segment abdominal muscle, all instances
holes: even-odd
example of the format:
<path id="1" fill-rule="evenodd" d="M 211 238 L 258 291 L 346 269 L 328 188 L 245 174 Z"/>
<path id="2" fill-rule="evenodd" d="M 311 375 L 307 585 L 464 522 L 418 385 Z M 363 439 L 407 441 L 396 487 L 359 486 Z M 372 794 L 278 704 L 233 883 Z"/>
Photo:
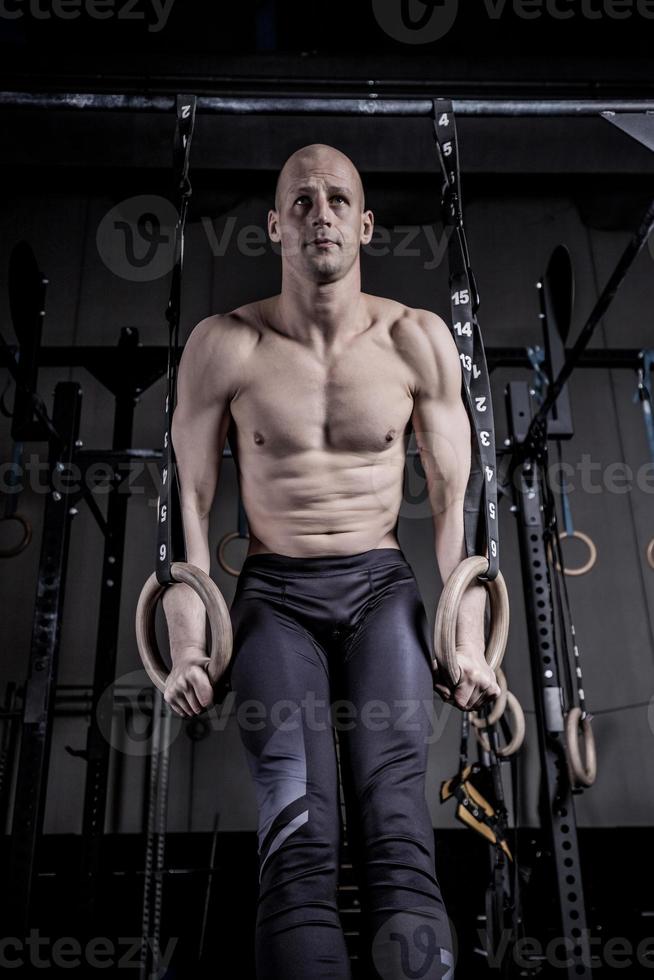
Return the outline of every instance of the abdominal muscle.
<path id="1" fill-rule="evenodd" d="M 396 533 L 397 519 L 402 500 L 404 456 L 400 440 L 399 453 L 394 451 L 388 459 L 353 459 L 352 454 L 310 453 L 283 464 L 284 473 L 280 475 L 279 461 L 262 467 L 262 459 L 252 460 L 240 458 L 240 476 L 243 504 L 248 517 L 250 539 L 248 554 L 277 553 L 292 557 L 308 557 L 356 554 L 379 548 L 401 548 Z"/>

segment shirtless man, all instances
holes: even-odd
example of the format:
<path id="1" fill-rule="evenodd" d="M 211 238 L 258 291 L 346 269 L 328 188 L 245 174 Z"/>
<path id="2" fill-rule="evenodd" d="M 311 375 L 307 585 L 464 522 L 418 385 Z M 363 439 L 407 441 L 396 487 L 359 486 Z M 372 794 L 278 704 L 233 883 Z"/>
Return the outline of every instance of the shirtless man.
<path id="1" fill-rule="evenodd" d="M 426 476 L 435 534 L 435 553 L 443 582 L 464 557 L 463 500 L 470 469 L 471 428 L 462 399 L 459 355 L 445 323 L 434 313 L 361 292 L 360 247 L 371 240 L 374 222 L 358 171 L 348 157 L 331 147 L 316 143 L 293 153 L 281 171 L 268 224 L 270 239 L 282 247 L 282 293 L 200 322 L 190 335 L 179 367 L 177 404 L 171 430 L 178 466 L 188 561 L 209 572 L 208 525 L 226 439 L 233 445 L 251 540 L 231 610 L 235 646 L 228 673 L 237 706 L 255 706 L 240 731 L 257 794 L 260 881 L 256 946 L 257 980 L 350 980 L 350 967 L 336 905 L 340 834 L 335 729 L 348 799 L 348 833 L 360 875 L 365 947 L 370 958 L 366 977 L 402 978 L 407 956 L 424 980 L 453 977 L 450 929 L 434 867 L 434 837 L 424 791 L 432 689 L 464 711 L 477 708 L 500 693 L 496 678 L 484 659 L 484 587 L 474 584 L 464 596 L 457 623 L 457 655 L 462 677 L 453 692 L 435 673 L 425 611 L 414 576 L 396 536 L 407 444 L 413 426 Z M 177 713 L 191 717 L 211 704 L 214 694 L 206 672 L 205 613 L 200 601 L 184 584 L 167 588 L 164 599 L 173 662 L 164 697 Z"/>

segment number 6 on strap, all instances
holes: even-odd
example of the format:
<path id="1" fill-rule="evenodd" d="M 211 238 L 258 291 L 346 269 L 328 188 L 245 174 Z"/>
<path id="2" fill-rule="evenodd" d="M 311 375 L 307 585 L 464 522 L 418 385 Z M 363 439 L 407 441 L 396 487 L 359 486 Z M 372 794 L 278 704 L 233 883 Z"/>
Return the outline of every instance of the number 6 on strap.
<path id="1" fill-rule="evenodd" d="M 207 670 L 211 682 L 215 685 L 224 672 L 231 658 L 233 640 L 230 614 L 222 594 L 209 575 L 195 565 L 175 561 L 171 566 L 171 575 L 175 582 L 187 584 L 201 598 L 208 616 L 211 639 L 211 648 Z M 136 633 L 138 649 L 146 671 L 153 683 L 163 692 L 169 672 L 158 649 L 155 626 L 156 607 L 160 598 L 167 587 L 160 584 L 154 572 L 146 582 L 140 594 L 136 612 Z"/>
<path id="2" fill-rule="evenodd" d="M 450 687 L 455 687 L 460 679 L 460 669 L 456 654 L 456 628 L 459 608 L 464 592 L 477 576 L 487 571 L 488 558 L 474 555 L 463 560 L 450 576 L 443 590 L 437 609 L 434 630 L 434 651 L 437 662 L 443 669 Z M 509 624 L 509 605 L 507 589 L 502 574 L 498 572 L 497 577 L 491 581 L 482 581 L 489 593 L 490 603 L 490 632 L 485 652 L 486 661 L 493 670 L 501 664 L 506 646 Z"/>

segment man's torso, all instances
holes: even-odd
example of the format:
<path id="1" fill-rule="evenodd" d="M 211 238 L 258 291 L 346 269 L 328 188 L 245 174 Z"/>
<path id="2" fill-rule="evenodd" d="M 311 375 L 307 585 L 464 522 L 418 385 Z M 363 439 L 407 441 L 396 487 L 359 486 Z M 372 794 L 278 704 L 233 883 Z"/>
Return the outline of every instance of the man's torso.
<path id="1" fill-rule="evenodd" d="M 293 556 L 353 554 L 377 548 L 399 547 L 395 530 L 402 499 L 406 448 L 411 429 L 414 373 L 402 351 L 402 324 L 410 310 L 395 301 L 363 294 L 369 314 L 369 327 L 323 354 L 279 331 L 266 317 L 268 301 L 251 304 L 233 312 L 242 338 L 249 333 L 249 344 L 238 388 L 229 405 L 232 417 L 231 436 L 238 461 L 240 490 L 249 525 L 250 543 L 248 554 L 271 552 Z"/>

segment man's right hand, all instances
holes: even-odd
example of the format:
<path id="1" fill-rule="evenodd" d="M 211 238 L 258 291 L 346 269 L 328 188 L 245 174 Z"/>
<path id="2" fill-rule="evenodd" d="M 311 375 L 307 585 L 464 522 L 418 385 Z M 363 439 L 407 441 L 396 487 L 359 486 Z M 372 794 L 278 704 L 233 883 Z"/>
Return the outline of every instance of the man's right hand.
<path id="1" fill-rule="evenodd" d="M 199 714 L 211 705 L 214 699 L 213 687 L 207 671 L 210 658 L 199 653 L 194 653 L 182 658 L 177 658 L 167 678 L 164 693 L 164 699 L 176 713 L 182 716 L 190 717 Z"/>

